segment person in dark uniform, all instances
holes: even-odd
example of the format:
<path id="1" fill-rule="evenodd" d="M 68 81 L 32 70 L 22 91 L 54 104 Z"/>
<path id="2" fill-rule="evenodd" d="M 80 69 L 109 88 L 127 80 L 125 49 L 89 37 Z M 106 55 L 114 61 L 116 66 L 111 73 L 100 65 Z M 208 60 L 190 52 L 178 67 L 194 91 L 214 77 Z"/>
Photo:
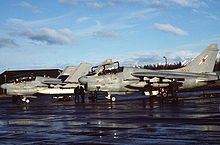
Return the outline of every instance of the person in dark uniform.
<path id="1" fill-rule="evenodd" d="M 84 102 L 84 96 L 85 98 L 84 88 L 81 86 L 79 90 L 81 96 L 82 102 L 83 104 Z"/>
<path id="2" fill-rule="evenodd" d="M 75 99 L 75 104 L 77 101 L 77 99 L 79 104 L 79 92 L 80 94 L 79 86 L 78 86 L 74 89 Z"/>

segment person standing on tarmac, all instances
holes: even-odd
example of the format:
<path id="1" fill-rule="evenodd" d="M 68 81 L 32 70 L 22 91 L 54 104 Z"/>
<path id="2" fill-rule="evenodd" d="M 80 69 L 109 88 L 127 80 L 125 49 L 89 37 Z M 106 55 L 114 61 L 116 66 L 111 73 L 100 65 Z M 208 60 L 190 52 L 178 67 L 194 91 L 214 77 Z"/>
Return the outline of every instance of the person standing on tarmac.
<path id="1" fill-rule="evenodd" d="M 81 96 L 82 102 L 83 104 L 84 102 L 84 96 L 85 98 L 84 88 L 81 86 L 79 90 Z"/>
<path id="2" fill-rule="evenodd" d="M 79 92 L 80 94 L 79 86 L 78 86 L 74 89 L 75 99 L 75 104 L 77 101 L 77 99 L 79 104 Z"/>

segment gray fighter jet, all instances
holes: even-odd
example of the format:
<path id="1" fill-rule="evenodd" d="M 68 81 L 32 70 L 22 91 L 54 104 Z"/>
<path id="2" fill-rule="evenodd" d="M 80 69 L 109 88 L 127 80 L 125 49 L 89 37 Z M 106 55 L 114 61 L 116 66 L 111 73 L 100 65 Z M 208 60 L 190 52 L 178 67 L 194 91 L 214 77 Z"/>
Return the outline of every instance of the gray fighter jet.
<path id="1" fill-rule="evenodd" d="M 92 67 L 91 72 L 85 76 L 79 78 L 79 82 L 84 85 L 85 85 L 86 91 L 93 93 L 100 92 L 107 92 L 108 95 L 107 98 L 115 102 L 116 97 L 111 95 L 120 94 L 127 94 L 131 93 L 142 92 L 146 95 L 156 95 L 160 94 L 164 97 L 167 97 L 169 92 L 171 93 L 174 100 L 177 100 L 176 93 L 179 89 L 193 88 L 206 85 L 209 83 L 212 83 L 218 80 L 219 78 L 217 74 L 213 72 L 214 67 L 218 51 L 217 44 L 212 44 L 186 66 L 179 69 L 169 70 L 153 70 L 137 68 L 129 67 L 121 67 L 118 62 L 115 62 L 111 65 L 115 66 L 110 69 L 104 67 L 109 64 L 103 65 L 103 69 L 97 73 L 93 70 L 98 66 Z"/>
<path id="2" fill-rule="evenodd" d="M 52 78 L 36 76 L 35 78 L 23 78 L 12 83 L 6 83 L 1 85 L 1 88 L 6 90 L 6 94 L 8 95 L 12 95 L 12 100 L 15 104 L 16 103 L 20 101 L 28 103 L 31 101 L 27 98 L 36 98 L 36 96 L 46 95 L 61 96 L 66 98 L 67 97 L 74 94 L 74 89 L 79 85 L 78 80 L 80 77 L 88 73 L 91 65 L 87 63 L 82 63 L 77 67 L 69 66 L 65 68 L 63 72 L 56 78 Z"/>

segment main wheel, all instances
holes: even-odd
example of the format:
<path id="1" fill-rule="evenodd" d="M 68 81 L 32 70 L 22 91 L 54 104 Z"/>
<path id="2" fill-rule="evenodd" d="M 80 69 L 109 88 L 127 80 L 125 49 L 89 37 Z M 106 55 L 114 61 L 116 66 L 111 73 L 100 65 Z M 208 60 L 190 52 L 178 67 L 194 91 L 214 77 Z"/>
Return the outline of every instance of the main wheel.
<path id="1" fill-rule="evenodd" d="M 115 102 L 116 101 L 116 97 L 112 96 L 111 99 L 112 102 Z"/>
<path id="2" fill-rule="evenodd" d="M 63 101 L 70 101 L 70 97 L 72 96 L 63 96 Z"/>
<path id="3" fill-rule="evenodd" d="M 163 98 L 167 98 L 168 97 L 168 93 L 166 92 L 164 92 L 161 94 Z"/>
<path id="4" fill-rule="evenodd" d="M 31 102 L 30 101 L 29 99 L 25 99 L 27 100 L 25 101 L 27 104 Z"/>

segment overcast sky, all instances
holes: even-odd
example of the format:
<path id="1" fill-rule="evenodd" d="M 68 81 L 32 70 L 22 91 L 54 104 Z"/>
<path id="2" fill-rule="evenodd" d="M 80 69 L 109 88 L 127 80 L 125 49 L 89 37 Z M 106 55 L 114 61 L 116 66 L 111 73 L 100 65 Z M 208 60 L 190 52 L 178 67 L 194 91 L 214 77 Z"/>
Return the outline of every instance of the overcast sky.
<path id="1" fill-rule="evenodd" d="M 167 56 L 169 63 L 190 59 L 202 51 L 212 43 L 220 44 L 220 0 L 23 0 L 0 0 L 0 73 L 6 70 L 31 69 L 56 68 L 63 68 L 68 65 L 77 65 L 81 62 L 89 62 L 93 64 L 97 64 L 109 58 L 120 61 L 124 65 L 141 65 L 163 63 L 164 61 L 163 56 Z"/>

